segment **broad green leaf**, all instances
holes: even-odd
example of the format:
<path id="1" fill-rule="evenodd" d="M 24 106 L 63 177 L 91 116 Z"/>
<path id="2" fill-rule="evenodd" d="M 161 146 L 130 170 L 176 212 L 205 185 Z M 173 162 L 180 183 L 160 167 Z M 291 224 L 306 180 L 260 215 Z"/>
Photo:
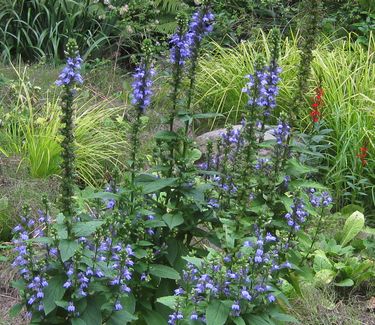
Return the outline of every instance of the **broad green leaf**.
<path id="1" fill-rule="evenodd" d="M 357 236 L 360 231 L 364 228 L 365 220 L 364 216 L 361 212 L 357 211 L 350 215 L 346 221 L 343 229 L 342 236 L 341 245 L 344 246 L 350 242 L 353 238 Z"/>
<path id="2" fill-rule="evenodd" d="M 73 225 L 73 230 L 74 234 L 78 237 L 82 237 L 89 236 L 95 232 L 104 222 L 103 220 L 92 220 L 94 221 L 83 222 L 79 222 Z"/>
<path id="3" fill-rule="evenodd" d="M 277 312 L 273 312 L 271 315 L 271 318 L 278 321 L 287 322 L 293 322 L 293 324 L 300 324 L 300 323 L 297 319 L 290 315 L 282 313 Z"/>
<path id="4" fill-rule="evenodd" d="M 60 253 L 62 261 L 64 262 L 66 261 L 73 256 L 79 247 L 79 243 L 77 241 L 73 240 L 63 239 L 65 240 L 61 240 L 58 246 Z"/>
<path id="5" fill-rule="evenodd" d="M 188 150 L 186 153 L 186 157 L 190 163 L 193 163 L 200 159 L 202 156 L 202 152 L 198 149 L 191 149 L 193 150 Z"/>
<path id="6" fill-rule="evenodd" d="M 20 313 L 23 307 L 23 304 L 17 303 L 19 304 L 14 305 L 9 312 L 10 317 L 14 318 L 15 317 Z"/>
<path id="7" fill-rule="evenodd" d="M 57 224 L 63 225 L 61 224 L 63 224 L 65 220 L 65 216 L 61 213 L 59 213 L 56 218 L 56 220 Z"/>
<path id="8" fill-rule="evenodd" d="M 270 325 L 269 318 L 267 319 L 262 316 L 253 315 L 249 315 L 245 317 L 245 318 L 248 324 L 255 325 Z"/>
<path id="9" fill-rule="evenodd" d="M 188 262 L 198 267 L 199 269 L 202 265 L 203 261 L 203 259 L 195 257 L 185 256 L 181 257 Z"/>
<path id="10" fill-rule="evenodd" d="M 148 325 L 166 325 L 166 321 L 162 316 L 162 315 L 155 311 L 151 311 L 151 310 L 144 313 L 143 312 L 143 316 L 147 324 Z"/>
<path id="11" fill-rule="evenodd" d="M 287 175 L 298 177 L 309 173 L 313 173 L 317 172 L 317 169 L 309 166 L 304 165 L 295 158 L 288 160 L 286 167 L 286 171 Z"/>
<path id="12" fill-rule="evenodd" d="M 85 195 L 84 198 L 85 199 L 101 199 L 106 200 L 113 199 L 117 200 L 119 198 L 119 194 L 118 194 L 111 192 L 106 192 L 102 191 L 104 192 L 93 192 Z"/>
<path id="13" fill-rule="evenodd" d="M 47 315 L 55 309 L 56 307 L 55 301 L 60 301 L 63 297 L 66 290 L 63 286 L 63 285 L 66 281 L 66 277 L 62 275 L 58 275 L 51 278 L 48 282 L 48 286 L 47 286 L 43 289 L 44 295 L 43 301 L 44 309 L 45 314 Z"/>
<path id="14" fill-rule="evenodd" d="M 348 217 L 355 212 L 358 211 L 362 213 L 364 213 L 364 208 L 361 206 L 353 204 L 351 204 L 342 208 L 341 213 L 343 215 L 347 217 Z"/>
<path id="15" fill-rule="evenodd" d="M 84 320 L 75 318 L 76 319 L 72 319 L 71 322 L 72 325 L 87 325 L 87 324 Z"/>
<path id="16" fill-rule="evenodd" d="M 26 284 L 24 280 L 23 279 L 19 279 L 21 280 L 12 281 L 12 287 L 13 287 L 19 290 L 24 290 Z"/>
<path id="17" fill-rule="evenodd" d="M 172 229 L 180 225 L 184 222 L 184 219 L 182 215 L 178 213 L 179 214 L 165 214 L 162 218 L 171 230 Z"/>
<path id="18" fill-rule="evenodd" d="M 125 310 L 131 314 L 133 314 L 135 311 L 136 301 L 134 295 L 130 293 L 128 296 L 123 296 L 125 297 L 120 298 L 120 301 L 124 309 Z"/>
<path id="19" fill-rule="evenodd" d="M 95 297 L 89 297 L 88 299 L 87 306 L 81 317 L 81 319 L 85 321 L 88 325 L 102 325 L 102 321 L 101 306 L 103 305 L 103 301 L 97 296 L 93 296 Z"/>
<path id="20" fill-rule="evenodd" d="M 32 242 L 44 244 L 51 244 L 53 243 L 53 239 L 49 237 L 35 237 L 37 238 L 33 238 L 29 240 L 28 241 L 28 242 Z"/>
<path id="21" fill-rule="evenodd" d="M 353 280 L 348 278 L 349 279 L 346 279 L 342 281 L 340 281 L 339 283 L 335 283 L 334 282 L 335 286 L 344 287 L 350 287 L 354 285 L 354 281 Z"/>
<path id="22" fill-rule="evenodd" d="M 324 269 L 332 269 L 332 264 L 328 258 L 327 257 L 324 251 L 318 250 L 315 253 L 313 268 L 315 272 L 318 272 Z"/>
<path id="23" fill-rule="evenodd" d="M 180 278 L 180 276 L 178 272 L 174 269 L 168 266 L 159 264 L 153 264 L 155 265 L 151 265 L 149 271 L 152 275 L 162 278 L 166 278 L 175 280 L 179 280 Z"/>
<path id="24" fill-rule="evenodd" d="M 319 284 L 328 284 L 332 282 L 336 275 L 336 273 L 332 270 L 326 269 L 325 269 L 318 271 L 315 275 L 314 280 Z"/>
<path id="25" fill-rule="evenodd" d="M 323 190 L 327 189 L 327 187 L 317 182 L 305 180 L 294 180 L 290 182 L 289 185 L 291 189 L 306 188 L 313 188 Z"/>
<path id="26" fill-rule="evenodd" d="M 62 309 L 66 309 L 68 306 L 68 302 L 63 300 L 59 300 L 55 301 L 55 304 L 58 306 L 64 308 Z"/>
<path id="27" fill-rule="evenodd" d="M 165 296 L 163 297 L 157 298 L 157 302 L 166 306 L 172 309 L 174 309 L 175 305 L 176 305 L 176 301 L 177 297 L 175 296 Z"/>
<path id="28" fill-rule="evenodd" d="M 108 325 L 123 325 L 128 324 L 128 323 L 137 319 L 138 318 L 125 310 L 120 310 L 122 311 L 117 311 L 113 313 L 111 317 L 106 323 Z"/>
<path id="29" fill-rule="evenodd" d="M 155 134 L 155 139 L 165 140 L 169 141 L 171 140 L 175 140 L 179 138 L 178 134 L 176 132 L 164 130 L 162 131 L 160 131 Z"/>
<path id="30" fill-rule="evenodd" d="M 149 182 L 145 182 L 137 185 L 142 185 L 143 187 L 143 192 L 144 194 L 148 194 L 156 192 L 161 190 L 167 187 L 175 184 L 177 179 L 175 178 L 167 178 L 159 179 L 155 178 L 153 181 Z"/>
<path id="31" fill-rule="evenodd" d="M 237 325 L 246 325 L 246 324 L 243 318 L 241 317 L 236 317 L 232 319 L 234 324 Z"/>
<path id="32" fill-rule="evenodd" d="M 207 325 L 223 325 L 225 324 L 230 312 L 230 308 L 229 310 L 221 301 L 217 300 L 213 300 L 215 301 L 210 302 L 207 308 L 206 313 L 206 317 Z"/>

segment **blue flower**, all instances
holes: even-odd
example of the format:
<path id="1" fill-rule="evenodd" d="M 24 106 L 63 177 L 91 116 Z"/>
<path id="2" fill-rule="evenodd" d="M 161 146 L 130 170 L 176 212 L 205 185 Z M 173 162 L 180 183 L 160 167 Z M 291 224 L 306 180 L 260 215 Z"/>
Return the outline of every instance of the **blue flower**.
<path id="1" fill-rule="evenodd" d="M 58 80 L 54 83 L 58 86 L 68 86 L 77 84 L 81 84 L 83 83 L 83 79 L 81 75 L 80 74 L 81 65 L 83 61 L 81 57 L 79 55 L 74 58 L 67 58 L 66 65 L 59 75 Z"/>
<path id="2" fill-rule="evenodd" d="M 116 311 L 122 310 L 123 308 L 123 307 L 119 301 L 116 301 L 114 308 Z"/>
<path id="3" fill-rule="evenodd" d="M 170 52 L 170 61 L 175 64 L 178 60 L 179 65 L 184 65 L 187 58 L 188 59 L 189 58 L 191 53 L 189 40 L 187 39 L 186 34 L 184 35 L 178 34 L 180 33 L 175 33 L 172 37 L 170 41 L 170 43 L 172 46 Z"/>
<path id="4" fill-rule="evenodd" d="M 152 91 L 152 86 L 153 84 L 152 77 L 155 73 L 154 69 L 149 67 L 142 61 L 138 67 L 137 66 L 136 71 L 133 76 L 134 80 L 132 84 L 133 91 L 132 96 L 132 104 L 139 108 L 141 113 L 144 113 L 147 107 L 149 107 L 151 103 Z"/>
<path id="5" fill-rule="evenodd" d="M 74 302 L 69 302 L 67 307 L 67 311 L 70 313 L 74 313 L 75 311 L 75 307 L 73 303 Z"/>
<path id="6" fill-rule="evenodd" d="M 286 121 L 280 120 L 276 129 L 274 129 L 273 133 L 276 138 L 276 141 L 278 145 L 285 145 L 290 134 L 290 133 L 291 128 L 290 127 Z"/>

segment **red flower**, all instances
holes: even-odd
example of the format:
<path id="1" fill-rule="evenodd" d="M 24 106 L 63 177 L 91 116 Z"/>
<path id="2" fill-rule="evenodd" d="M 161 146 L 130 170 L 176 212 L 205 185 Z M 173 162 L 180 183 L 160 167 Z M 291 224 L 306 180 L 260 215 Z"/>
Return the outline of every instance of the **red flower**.
<path id="1" fill-rule="evenodd" d="M 314 98 L 313 97 L 313 102 L 311 106 L 314 109 L 310 112 L 310 116 L 311 116 L 314 123 L 315 123 L 319 122 L 321 115 L 320 109 L 323 104 L 323 98 L 322 100 L 323 94 L 323 88 L 319 87 L 317 87 L 315 91 L 316 94 Z"/>
<path id="2" fill-rule="evenodd" d="M 363 167 L 364 166 L 368 163 L 367 162 L 366 158 L 368 155 L 368 148 L 364 146 L 360 148 L 360 152 L 361 153 L 357 154 L 358 159 L 359 157 L 360 159 Z"/>
<path id="3" fill-rule="evenodd" d="M 319 110 L 313 110 L 310 112 L 310 116 L 311 116 L 314 123 L 318 122 L 319 120 L 320 114 Z"/>

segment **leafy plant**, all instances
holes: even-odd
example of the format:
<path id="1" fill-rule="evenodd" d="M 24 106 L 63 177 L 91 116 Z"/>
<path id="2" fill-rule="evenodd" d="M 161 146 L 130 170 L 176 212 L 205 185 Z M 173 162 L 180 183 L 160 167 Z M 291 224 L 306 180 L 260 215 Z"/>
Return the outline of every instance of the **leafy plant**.
<path id="1" fill-rule="evenodd" d="M 309 261 L 311 262 L 312 270 L 308 270 L 302 267 L 297 272 L 301 277 L 312 272 L 313 279 L 316 285 L 327 285 L 332 284 L 338 288 L 358 288 L 365 282 L 373 278 L 375 271 L 375 262 L 370 258 L 355 254 L 355 249 L 351 244 L 358 246 L 359 244 L 353 241 L 364 228 L 365 219 L 362 213 L 356 211 L 348 217 L 342 230 L 333 238 L 329 238 L 322 236 L 321 240 L 315 243 L 313 239 L 308 236 L 304 236 L 301 254 L 306 254 L 305 248 L 310 242 L 314 250 L 310 257 Z M 298 265 L 302 266 L 301 261 Z"/>
<path id="2" fill-rule="evenodd" d="M 327 38 L 320 41 L 314 54 L 315 58 L 312 63 L 313 77 L 317 84 L 321 81 L 324 92 L 324 106 L 322 110 L 322 117 L 325 129 L 331 130 L 325 141 L 320 144 L 327 148 L 319 153 L 325 155 L 321 163 L 328 168 L 324 181 L 333 188 L 336 202 L 339 208 L 347 204 L 361 202 L 365 205 L 369 223 L 373 221 L 374 194 L 373 179 L 369 170 L 373 169 L 374 135 L 374 115 L 370 108 L 373 104 L 373 64 L 374 52 L 366 50 L 360 45 L 344 39 L 332 41 Z M 271 52 L 266 33 L 260 33 L 255 42 L 245 42 L 232 49 L 226 49 L 214 43 L 214 56 L 202 58 L 198 77 L 195 109 L 205 112 L 215 111 L 225 116 L 221 121 L 218 117 L 210 120 L 209 128 L 226 123 L 239 123 L 244 110 L 246 98 L 241 91 L 243 76 L 248 71 L 252 71 L 256 51 L 259 47 L 264 48 L 264 54 L 268 60 Z M 296 84 L 296 71 L 293 67 L 298 63 L 298 48 L 299 36 L 284 39 L 281 45 L 280 66 L 282 67 L 280 87 L 280 94 L 277 101 L 278 109 L 290 116 L 290 100 L 294 95 L 294 88 Z M 294 125 L 302 131 L 311 130 L 311 124 L 309 106 L 306 102 L 306 109 L 301 109 Z M 367 164 L 363 167 L 358 156 L 363 143 L 367 143 L 368 155 Z M 374 38 L 370 37 L 370 48 L 375 47 Z M 271 119 L 271 123 L 277 122 Z"/>

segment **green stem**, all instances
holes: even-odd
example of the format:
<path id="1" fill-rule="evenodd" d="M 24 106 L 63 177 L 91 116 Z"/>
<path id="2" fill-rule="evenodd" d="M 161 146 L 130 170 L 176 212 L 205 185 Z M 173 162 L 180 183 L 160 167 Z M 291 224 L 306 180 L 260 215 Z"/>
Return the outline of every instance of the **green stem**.
<path id="1" fill-rule="evenodd" d="M 319 218 L 317 227 L 315 232 L 310 246 L 306 254 L 302 259 L 299 264 L 299 266 L 302 266 L 303 262 L 308 258 L 311 253 L 313 247 L 317 239 L 317 237 L 319 233 L 321 227 L 321 223 L 323 216 L 324 209 L 322 206 L 322 210 Z"/>

